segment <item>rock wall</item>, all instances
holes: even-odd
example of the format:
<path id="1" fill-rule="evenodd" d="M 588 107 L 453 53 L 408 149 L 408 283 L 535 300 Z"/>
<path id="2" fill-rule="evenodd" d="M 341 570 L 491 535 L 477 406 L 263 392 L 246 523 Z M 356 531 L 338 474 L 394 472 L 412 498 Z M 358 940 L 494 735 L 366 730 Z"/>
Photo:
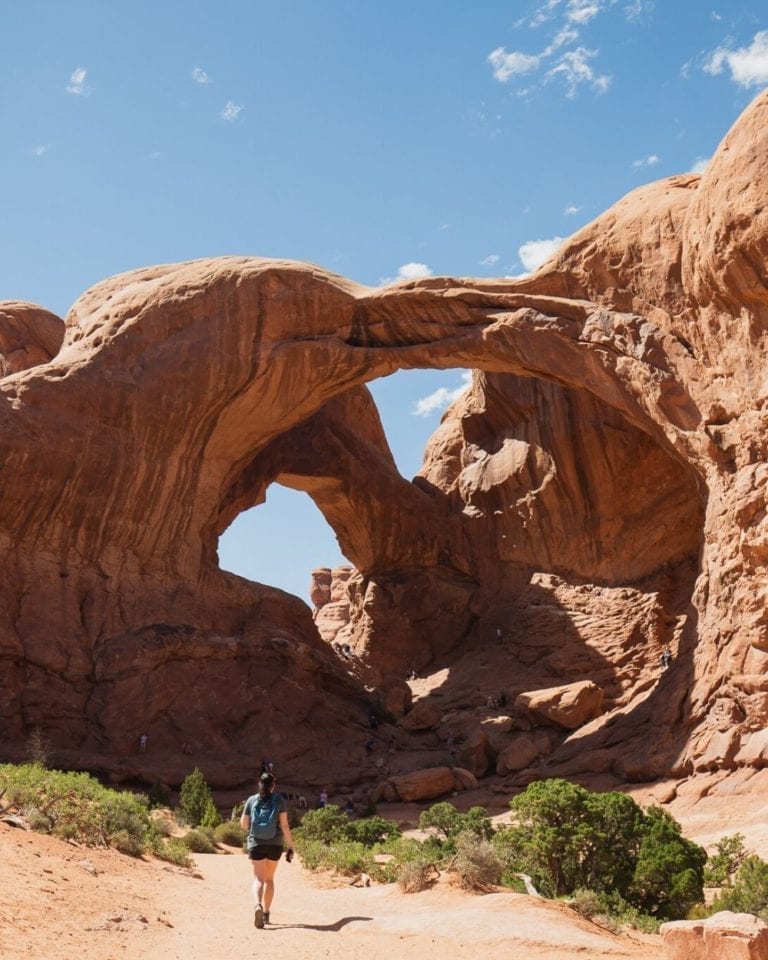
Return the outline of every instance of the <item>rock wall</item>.
<path id="1" fill-rule="evenodd" d="M 609 769 L 629 779 L 756 763 L 753 737 L 768 718 L 764 679 L 768 662 L 766 443 L 768 283 L 763 267 L 768 249 L 768 93 L 762 93 L 729 133 L 702 176 L 675 177 L 636 190 L 578 233 L 538 273 L 516 282 L 431 278 L 372 290 L 304 263 L 234 257 L 154 267 L 106 280 L 85 293 L 70 310 L 59 349 L 57 319 L 28 304 L 0 303 L 0 550 L 5 574 L 0 584 L 1 748 L 12 756 L 33 728 L 109 770 L 127 765 L 133 740 L 144 731 L 172 757 L 178 743 L 191 740 L 245 778 L 250 768 L 236 762 L 253 741 L 285 757 L 285 769 L 303 778 L 324 776 L 318 737 L 338 744 L 337 763 L 349 767 L 364 731 L 371 693 L 320 638 L 307 606 L 279 591 L 223 573 L 217 565 L 217 538 L 240 511 L 261 502 L 271 482 L 308 492 L 334 528 L 344 553 L 357 570 L 345 589 L 354 658 L 390 690 L 408 668 L 465 666 L 501 635 L 504 683 L 516 694 L 536 675 L 542 688 L 603 675 L 609 712 L 565 740 L 548 759 L 550 771 Z M 398 475 L 365 382 L 399 369 L 459 366 L 476 370 L 472 390 L 446 416 L 413 483 Z M 674 665 L 659 678 L 655 656 L 664 645 L 674 646 Z"/>

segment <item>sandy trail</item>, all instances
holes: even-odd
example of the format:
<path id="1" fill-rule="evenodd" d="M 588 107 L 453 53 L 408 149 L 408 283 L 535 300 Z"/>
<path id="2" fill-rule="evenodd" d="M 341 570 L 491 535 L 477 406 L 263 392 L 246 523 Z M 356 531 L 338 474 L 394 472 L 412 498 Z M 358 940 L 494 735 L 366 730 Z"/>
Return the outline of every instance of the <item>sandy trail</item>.
<path id="1" fill-rule="evenodd" d="M 250 865 L 244 856 L 196 856 L 203 879 L 194 881 L 182 877 L 165 892 L 165 904 L 174 927 L 158 935 L 158 942 L 135 954 L 136 960 L 187 960 L 191 957 L 244 960 L 267 948 L 271 957 L 298 960 L 311 957 L 360 958 L 423 958 L 436 951 L 443 960 L 483 956 L 549 957 L 569 960 L 587 956 L 641 958 L 657 956 L 659 938 L 633 939 L 619 937 L 581 920 L 562 907 L 506 892 L 484 896 L 471 896 L 445 886 L 417 895 L 405 896 L 393 885 L 323 888 L 298 865 L 281 862 L 277 872 L 276 895 L 271 914 L 275 923 L 259 931 L 253 927 L 250 891 Z"/>
<path id="2" fill-rule="evenodd" d="M 596 958 L 648 960 L 659 957 L 659 937 L 617 936 L 582 919 L 561 905 L 505 892 L 484 896 L 470 896 L 445 884 L 417 895 L 403 895 L 394 885 L 365 887 L 327 886 L 296 864 L 281 863 L 277 872 L 277 891 L 271 915 L 276 923 L 260 931 L 253 927 L 249 860 L 241 853 L 197 856 L 198 878 L 160 862 L 144 863 L 111 851 L 80 848 L 50 837 L 27 833 L 0 824 L 0 959 L 5 960 L 199 960 L 249 960 L 266 949 L 274 960 L 315 960 L 322 957 L 413 960 L 439 956 L 441 960 L 514 957 L 553 960 Z"/>

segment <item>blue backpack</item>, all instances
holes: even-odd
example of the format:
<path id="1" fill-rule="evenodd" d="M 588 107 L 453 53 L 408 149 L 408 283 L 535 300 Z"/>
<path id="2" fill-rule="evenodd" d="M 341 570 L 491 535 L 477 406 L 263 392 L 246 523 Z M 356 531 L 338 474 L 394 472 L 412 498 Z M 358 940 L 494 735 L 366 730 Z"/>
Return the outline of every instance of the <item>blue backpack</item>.
<path id="1" fill-rule="evenodd" d="M 251 804 L 251 812 L 249 834 L 254 841 L 267 841 L 275 839 L 279 833 L 279 822 L 278 818 L 280 806 L 280 794 L 274 794 L 266 798 L 255 795 Z"/>

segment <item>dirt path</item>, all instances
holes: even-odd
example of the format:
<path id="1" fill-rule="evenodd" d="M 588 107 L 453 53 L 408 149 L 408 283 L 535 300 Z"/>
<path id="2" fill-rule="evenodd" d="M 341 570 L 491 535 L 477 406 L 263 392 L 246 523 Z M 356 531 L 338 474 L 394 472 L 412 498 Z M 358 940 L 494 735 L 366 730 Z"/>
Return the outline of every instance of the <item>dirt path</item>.
<path id="1" fill-rule="evenodd" d="M 79 848 L 50 837 L 28 833 L 0 824 L 0 959 L 52 958 L 69 960 L 251 960 L 267 947 L 273 960 L 317 960 L 323 958 L 381 960 L 385 958 L 459 960 L 480 955 L 489 960 L 512 956 L 535 960 L 583 960 L 587 958 L 657 959 L 660 938 L 617 936 L 577 917 L 563 906 L 506 892 L 485 896 L 471 896 L 445 885 L 417 895 L 405 896 L 394 886 L 323 886 L 297 864 L 279 864 L 276 893 L 272 914 L 275 924 L 260 931 L 253 927 L 250 887 L 250 865 L 244 854 L 197 856 L 197 878 L 160 862 L 144 863 L 111 851 Z"/>
<path id="2" fill-rule="evenodd" d="M 267 947 L 272 958 L 371 958 L 424 958 L 436 951 L 442 960 L 457 960 L 482 955 L 489 958 L 513 955 L 568 960 L 587 957 L 646 958 L 657 955 L 659 938 L 633 939 L 618 937 L 576 917 L 564 907 L 509 893 L 473 897 L 446 886 L 411 897 L 401 894 L 395 886 L 323 887 L 296 864 L 280 863 L 277 875 L 277 891 L 271 914 L 275 924 L 258 931 L 253 927 L 249 884 L 250 866 L 244 856 L 197 856 L 202 881 L 182 877 L 165 891 L 165 904 L 174 927 L 158 935 L 157 943 L 134 955 L 139 960 L 187 960 L 191 957 L 248 960 Z"/>

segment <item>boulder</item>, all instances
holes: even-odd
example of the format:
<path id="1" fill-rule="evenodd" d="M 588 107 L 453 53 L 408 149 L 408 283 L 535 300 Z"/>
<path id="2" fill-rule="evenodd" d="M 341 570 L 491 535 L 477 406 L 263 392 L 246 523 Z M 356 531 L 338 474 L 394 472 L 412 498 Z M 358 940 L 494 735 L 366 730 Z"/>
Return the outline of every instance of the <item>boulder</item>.
<path id="1" fill-rule="evenodd" d="M 315 568 L 311 573 L 309 592 L 310 599 L 315 608 L 318 609 L 328 603 L 331 597 L 331 569 L 327 567 Z"/>
<path id="2" fill-rule="evenodd" d="M 471 772 L 460 767 L 454 767 L 453 770 L 455 786 L 456 790 L 473 790 L 479 788 L 478 780 Z"/>
<path id="3" fill-rule="evenodd" d="M 524 709 L 564 728 L 573 730 L 599 715 L 602 707 L 603 695 L 601 688 L 591 681 L 586 680 L 556 687 L 521 693 L 516 699 L 515 706 L 520 709 Z"/>
<path id="4" fill-rule="evenodd" d="M 401 800 L 405 802 L 412 802 L 433 799 L 453 793 L 455 788 L 455 779 L 453 770 L 448 767 L 437 767 L 419 770 L 399 776 L 393 777 L 389 781 L 393 786 Z"/>
<path id="5" fill-rule="evenodd" d="M 528 767 L 540 756 L 549 753 L 551 746 L 550 739 L 544 731 L 535 731 L 531 733 L 521 733 L 513 736 L 496 758 L 496 773 L 502 776 Z"/>
<path id="6" fill-rule="evenodd" d="M 400 726 L 404 729 L 414 731 L 430 729 L 434 727 L 440 722 L 444 708 L 434 701 L 424 700 L 416 703 L 400 720 Z"/>
<path id="7" fill-rule="evenodd" d="M 669 922 L 661 925 L 660 930 L 667 960 L 768 960 L 768 926 L 752 914 L 723 911 L 703 920 Z"/>

